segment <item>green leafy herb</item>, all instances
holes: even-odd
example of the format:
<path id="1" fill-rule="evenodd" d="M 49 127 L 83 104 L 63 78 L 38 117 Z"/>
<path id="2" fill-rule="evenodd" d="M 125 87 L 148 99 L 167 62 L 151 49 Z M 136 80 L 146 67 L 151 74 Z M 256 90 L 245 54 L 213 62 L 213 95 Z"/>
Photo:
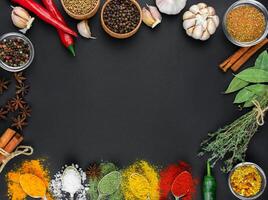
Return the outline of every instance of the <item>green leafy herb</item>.
<path id="1" fill-rule="evenodd" d="M 268 86 L 263 84 L 255 84 L 246 87 L 240 91 L 238 93 L 235 98 L 234 103 L 243 103 L 251 100 L 251 101 L 258 96 L 262 96 L 265 92 L 266 91 L 268 90 Z"/>
<path id="2" fill-rule="evenodd" d="M 234 77 L 226 91 L 226 94 L 238 91 L 238 92 L 233 103 L 243 104 L 243 107 L 251 107 L 255 105 L 257 107 L 251 110 L 240 117 L 233 122 L 223 128 L 218 129 L 216 132 L 208 134 L 208 139 L 201 143 L 201 151 L 198 155 L 202 156 L 206 153 L 210 154 L 209 162 L 211 162 L 213 167 L 219 160 L 224 160 L 224 165 L 222 168 L 222 172 L 229 172 L 237 162 L 240 162 L 245 160 L 246 151 L 251 139 L 256 133 L 259 127 L 263 125 L 263 115 L 267 112 L 268 100 L 268 85 L 259 83 L 268 83 L 268 53 L 266 51 L 260 54 L 255 63 L 255 66 L 242 71 Z"/>
<path id="3" fill-rule="evenodd" d="M 268 55 L 267 51 L 265 51 L 261 53 L 258 57 L 255 63 L 255 67 L 259 69 L 266 70 L 264 71 L 268 71 Z"/>
<path id="4" fill-rule="evenodd" d="M 234 78 L 231 82 L 229 86 L 225 92 L 226 94 L 235 92 L 243 88 L 248 85 L 250 84 L 248 82 L 238 78 L 239 77 L 234 77 Z"/>
<path id="5" fill-rule="evenodd" d="M 249 68 L 245 70 L 244 70 L 235 76 L 238 77 L 238 78 L 251 83 L 263 83 L 268 82 L 268 71 L 263 70 L 261 69 L 253 68 Z"/>

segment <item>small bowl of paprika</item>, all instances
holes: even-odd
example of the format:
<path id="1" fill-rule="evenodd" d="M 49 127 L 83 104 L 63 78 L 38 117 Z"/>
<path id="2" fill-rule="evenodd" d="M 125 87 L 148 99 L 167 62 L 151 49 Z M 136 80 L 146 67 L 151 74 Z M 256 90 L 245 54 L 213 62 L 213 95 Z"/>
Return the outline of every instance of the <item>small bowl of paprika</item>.
<path id="1" fill-rule="evenodd" d="M 0 67 L 10 72 L 18 72 L 23 70 L 30 66 L 33 60 L 34 56 L 34 48 L 32 42 L 24 35 L 19 33 L 13 32 L 2 35 L 0 38 Z"/>
<path id="2" fill-rule="evenodd" d="M 251 200 L 258 199 L 263 193 L 266 187 L 266 176 L 264 172 L 257 164 L 249 162 L 244 162 L 235 166 L 233 170 L 230 172 L 228 180 L 230 190 L 238 199 L 245 200 Z"/>

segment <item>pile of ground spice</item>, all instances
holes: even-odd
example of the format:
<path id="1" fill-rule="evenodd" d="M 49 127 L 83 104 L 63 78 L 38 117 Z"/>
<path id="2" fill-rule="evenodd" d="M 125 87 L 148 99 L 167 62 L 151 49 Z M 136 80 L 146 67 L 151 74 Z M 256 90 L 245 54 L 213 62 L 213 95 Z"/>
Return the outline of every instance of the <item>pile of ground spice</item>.
<path id="1" fill-rule="evenodd" d="M 152 165 L 146 161 L 142 160 L 140 161 L 136 161 L 136 162 L 125 169 L 122 174 L 123 179 L 122 184 L 122 190 L 124 195 L 124 199 L 127 200 L 139 200 L 142 198 L 137 198 L 138 194 L 135 194 L 131 191 L 141 191 L 142 193 L 144 185 L 140 184 L 134 184 L 141 182 L 139 181 L 132 182 L 131 177 L 133 174 L 137 174 L 145 178 L 148 182 L 149 188 L 148 193 L 148 197 L 147 197 L 141 200 L 145 200 L 149 198 L 151 200 L 159 200 L 159 178 L 157 168 Z"/>
<path id="2" fill-rule="evenodd" d="M 111 172 L 116 171 L 120 170 L 119 169 L 115 164 L 108 162 L 104 162 L 99 165 L 95 164 L 91 166 L 96 166 L 94 167 L 90 167 L 92 171 L 91 170 L 91 174 L 89 170 L 89 187 L 88 194 L 91 200 L 97 200 L 99 195 L 98 192 L 98 185 L 100 181 L 103 177 Z M 123 194 L 121 188 L 119 188 L 116 192 L 111 195 L 108 196 L 109 200 L 122 200 L 124 199 Z M 98 173 L 93 173 L 93 169 L 96 172 Z M 104 199 L 106 199 L 106 197 L 101 198 Z"/>
<path id="3" fill-rule="evenodd" d="M 12 200 L 22 200 L 26 199 L 27 195 L 23 190 L 20 184 L 20 176 L 23 174 L 31 174 L 36 176 L 40 178 L 44 183 L 46 187 L 47 188 L 48 188 L 50 180 L 49 172 L 47 168 L 45 167 L 44 166 L 44 160 L 28 160 L 30 161 L 25 161 L 16 169 L 7 173 L 6 178 L 8 189 L 8 198 Z M 51 196 L 52 195 L 48 194 L 46 196 L 48 200 L 52 200 Z"/>
<path id="4" fill-rule="evenodd" d="M 160 188 L 160 200 L 165 200 L 169 199 L 170 196 L 172 196 L 171 192 L 171 188 L 174 181 L 176 177 L 180 174 L 185 171 L 187 171 L 191 173 L 191 166 L 188 164 L 184 162 L 180 162 L 177 164 L 171 164 L 169 165 L 165 168 L 160 171 L 160 180 L 159 184 Z M 198 182 L 198 180 L 197 179 L 193 179 L 193 183 L 191 188 L 190 189 L 189 194 L 182 198 L 182 200 L 192 200 L 196 193 L 196 186 Z"/>
<path id="5" fill-rule="evenodd" d="M 243 5 L 245 6 L 240 6 L 232 10 L 227 14 L 226 23 L 227 30 L 228 32 L 234 40 L 241 42 L 251 42 L 256 40 L 261 37 L 265 30 L 266 26 L 265 16 L 264 15 L 262 11 L 255 7 L 250 5 Z"/>

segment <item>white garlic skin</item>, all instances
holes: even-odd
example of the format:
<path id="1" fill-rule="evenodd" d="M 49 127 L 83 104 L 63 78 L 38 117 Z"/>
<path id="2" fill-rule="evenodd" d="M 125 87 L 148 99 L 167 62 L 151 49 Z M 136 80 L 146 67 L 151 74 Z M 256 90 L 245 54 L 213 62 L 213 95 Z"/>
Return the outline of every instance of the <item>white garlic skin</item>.
<path id="1" fill-rule="evenodd" d="M 186 5 L 187 0 L 156 0 L 156 4 L 161 13 L 167 14 L 170 15 L 176 15 L 180 13 L 181 11 Z"/>
<path id="2" fill-rule="evenodd" d="M 11 13 L 11 19 L 14 25 L 19 28 L 21 32 L 26 33 L 31 27 L 34 20 L 34 18 L 32 18 L 28 12 L 28 11 L 21 7 L 16 6 L 18 7 L 13 7 L 13 9 Z"/>
<path id="3" fill-rule="evenodd" d="M 77 24 L 77 28 L 80 35 L 86 38 L 91 39 L 96 39 L 96 37 L 93 37 L 91 32 L 90 30 L 90 26 L 89 28 L 88 21 L 86 20 L 84 20 L 82 21 Z"/>
<path id="4" fill-rule="evenodd" d="M 192 5 L 189 9 L 189 10 L 184 13 L 183 18 L 183 27 L 186 31 L 186 34 L 191 37 L 195 39 L 204 41 L 205 40 L 209 39 L 211 35 L 213 35 L 216 31 L 216 30 L 219 25 L 219 18 L 216 14 L 215 8 L 208 6 L 204 3 L 197 3 L 199 4 Z"/>

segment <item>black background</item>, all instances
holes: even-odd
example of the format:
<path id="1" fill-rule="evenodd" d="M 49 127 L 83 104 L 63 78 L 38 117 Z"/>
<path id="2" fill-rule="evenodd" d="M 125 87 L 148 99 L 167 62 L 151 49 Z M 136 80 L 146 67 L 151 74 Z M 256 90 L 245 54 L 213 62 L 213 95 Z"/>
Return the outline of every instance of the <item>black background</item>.
<path id="1" fill-rule="evenodd" d="M 203 177 L 205 159 L 196 157 L 200 142 L 206 137 L 208 131 L 213 131 L 236 118 L 242 114 L 233 103 L 233 95 L 226 96 L 222 94 L 232 78 L 232 72 L 225 74 L 218 69 L 218 64 L 238 48 L 227 41 L 220 27 L 212 38 L 204 43 L 187 37 L 182 27 L 182 13 L 177 16 L 163 16 L 162 24 L 154 30 L 142 25 L 138 33 L 132 38 L 125 40 L 117 40 L 110 37 L 101 29 L 99 14 L 89 21 L 92 31 L 97 40 L 90 40 L 79 38 L 76 43 L 77 56 L 73 59 L 60 43 L 55 29 L 37 19 L 32 28 L 27 34 L 35 46 L 36 56 L 33 63 L 26 71 L 31 90 L 28 97 L 33 109 L 32 117 L 29 122 L 29 126 L 24 130 L 25 143 L 34 146 L 35 152 L 31 158 L 47 157 L 52 175 L 56 172 L 66 163 L 77 163 L 85 168 L 90 162 L 105 160 L 113 161 L 123 167 L 140 158 L 145 159 L 157 165 L 162 166 L 181 160 L 189 162 L 193 167 L 195 176 Z M 253 139 L 247 153 L 247 160 L 258 163 L 268 175 L 268 167 L 267 148 L 268 144 L 267 125 L 265 125 Z M 10 15 L 11 9 L 9 0 L 0 0 L 0 34 L 16 31 L 11 22 Z M 227 175 L 221 173 L 218 165 L 214 170 L 218 183 L 218 200 L 235 199 L 229 190 L 227 183 Z M 0 200 L 6 199 L 6 184 L 3 176 L 16 164 L 27 158 L 22 156 L 11 161 L 0 176 Z M 225 11 L 234 1 L 216 1 L 205 1 L 214 7 L 221 19 Z M 4 94 L 0 100 L 2 106 L 7 98 L 12 96 L 12 90 Z M 0 76 L 7 78 L 12 75 L 0 69 Z M 7 127 L 9 123 L 1 122 L 0 127 L 2 133 Z M 66 16 L 71 26 L 75 28 L 77 22 Z M 254 63 L 257 54 L 245 65 L 249 66 Z M 197 2 L 188 0 L 186 8 Z M 260 199 L 268 199 L 267 191 Z M 197 199 L 201 199 L 200 187 L 198 193 Z M 154 3 L 142 1 L 142 7 L 147 3 Z M 261 1 L 267 6 L 267 2 Z"/>

